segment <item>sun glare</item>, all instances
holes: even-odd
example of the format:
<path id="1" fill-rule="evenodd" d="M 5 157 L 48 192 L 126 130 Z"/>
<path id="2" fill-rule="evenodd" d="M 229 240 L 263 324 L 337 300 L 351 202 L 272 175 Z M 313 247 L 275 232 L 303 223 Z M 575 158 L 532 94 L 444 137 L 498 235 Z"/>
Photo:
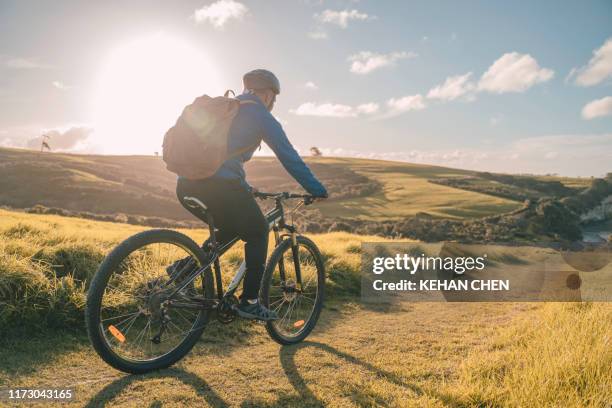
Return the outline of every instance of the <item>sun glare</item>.
<path id="1" fill-rule="evenodd" d="M 215 95 L 220 94 L 223 88 L 221 78 L 211 61 L 203 52 L 187 43 L 161 33 L 131 41 L 113 50 L 101 68 L 98 79 L 94 103 L 95 144 L 106 153 L 133 154 L 151 154 L 156 151 L 160 151 L 164 133 L 173 124 L 185 105 L 189 103 L 197 96 L 205 93 Z"/>

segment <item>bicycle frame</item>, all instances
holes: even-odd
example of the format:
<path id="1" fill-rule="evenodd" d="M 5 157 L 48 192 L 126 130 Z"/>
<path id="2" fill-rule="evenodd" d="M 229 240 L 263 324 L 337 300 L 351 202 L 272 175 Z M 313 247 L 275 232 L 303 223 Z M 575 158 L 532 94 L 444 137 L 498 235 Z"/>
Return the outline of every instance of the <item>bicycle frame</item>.
<path id="1" fill-rule="evenodd" d="M 243 279 L 246 271 L 246 262 L 242 262 L 236 274 L 228 286 L 228 290 L 224 292 L 219 258 L 239 241 L 239 236 L 221 246 L 216 239 L 216 231 L 213 218 L 209 212 L 202 209 L 206 218 L 209 229 L 209 238 L 205 245 L 212 257 L 209 263 L 192 272 L 168 297 L 174 307 L 193 308 L 215 308 L 223 299 L 232 297 Z M 293 225 L 285 223 L 285 213 L 282 201 L 287 198 L 300 198 L 308 196 L 292 195 L 286 193 L 276 194 L 260 193 L 260 198 L 275 198 L 275 207 L 264 215 L 274 234 L 276 247 L 281 243 L 281 230 L 286 230 L 290 234 L 292 241 L 292 254 L 296 269 L 297 284 L 302 288 L 301 273 L 296 242 L 297 230 Z M 208 268 L 214 267 L 217 299 L 210 299 L 213 303 L 209 305 L 193 302 L 177 302 L 173 301 L 178 293 L 189 285 Z M 281 280 L 285 281 L 285 273 L 284 264 L 281 260 L 279 265 Z M 169 286 L 178 278 L 179 273 L 168 281 L 165 286 Z"/>

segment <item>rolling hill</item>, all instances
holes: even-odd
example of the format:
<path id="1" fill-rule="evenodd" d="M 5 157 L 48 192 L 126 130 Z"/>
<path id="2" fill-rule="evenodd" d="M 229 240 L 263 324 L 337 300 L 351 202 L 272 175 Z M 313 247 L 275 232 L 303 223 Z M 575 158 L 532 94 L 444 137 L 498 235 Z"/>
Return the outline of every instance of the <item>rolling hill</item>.
<path id="1" fill-rule="evenodd" d="M 327 301 L 320 321 L 309 340 L 294 347 L 281 347 L 269 340 L 261 326 L 238 321 L 228 326 L 213 322 L 193 351 L 173 368 L 142 376 L 125 376 L 109 368 L 94 354 L 83 331 L 83 310 L 87 283 L 103 258 L 118 242 L 146 227 L 0 209 L 0 383 L 10 387 L 70 387 L 77 394 L 70 406 L 133 406 L 135 400 L 151 406 L 415 406 L 466 407 L 489 406 L 602 406 L 610 400 L 611 354 L 608 342 L 612 311 L 607 303 L 406 303 L 380 309 L 359 304 L 361 242 L 389 240 L 378 236 L 333 232 L 308 235 L 321 247 L 325 259 Z M 420 219 L 447 218 L 460 225 L 475 217 L 492 216 L 520 207 L 522 199 L 570 194 L 573 198 L 590 180 L 500 175 L 413 164 L 368 160 L 329 158 L 306 159 L 313 170 L 328 185 L 335 198 L 317 205 L 324 217 L 381 223 L 413 216 Z M 176 203 L 172 189 L 176 178 L 165 170 L 160 158 L 140 156 L 81 156 L 0 149 L 0 204 L 24 209 L 38 204 L 78 211 L 172 217 L 179 220 L 191 217 Z M 249 164 L 250 183 L 267 190 L 291 190 L 297 187 L 273 158 L 258 158 Z M 224 268 L 234 268 L 243 260 L 240 244 L 222 258 Z M 182 231 L 201 242 L 206 230 L 192 229 Z M 524 253 L 552 250 L 526 246 Z M 337 376 L 338 372 L 351 372 L 351 376 Z"/>
<path id="2" fill-rule="evenodd" d="M 463 219 L 477 218 L 507 212 L 520 207 L 523 197 L 543 195 L 546 191 L 531 190 L 516 184 L 517 177 L 503 181 L 491 179 L 491 174 L 434 166 L 385 161 L 345 158 L 310 157 L 305 160 L 331 193 L 331 199 L 317 206 L 322 216 L 327 218 L 375 221 L 396 220 L 424 213 L 436 218 Z M 39 205 L 73 211 L 85 211 L 97 214 L 122 214 L 164 218 L 172 220 L 194 220 L 192 216 L 178 204 L 174 191 L 176 176 L 167 171 L 160 157 L 148 156 L 113 156 L 42 153 L 25 150 L 0 148 L 0 205 L 21 209 Z M 257 157 L 246 165 L 250 184 L 264 191 L 296 191 L 300 188 L 290 177 L 274 157 Z M 539 180 L 544 183 L 566 184 L 576 190 L 587 187 L 588 179 L 564 179 L 523 177 L 522 180 Z"/>

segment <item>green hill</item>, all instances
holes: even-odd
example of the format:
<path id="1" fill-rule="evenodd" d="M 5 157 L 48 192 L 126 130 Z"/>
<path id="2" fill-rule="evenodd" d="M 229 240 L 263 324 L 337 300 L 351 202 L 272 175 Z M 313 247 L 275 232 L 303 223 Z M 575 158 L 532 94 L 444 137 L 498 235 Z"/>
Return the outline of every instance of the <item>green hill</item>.
<path id="1" fill-rule="evenodd" d="M 501 181 L 492 179 L 490 174 L 435 166 L 373 160 L 322 157 L 305 159 L 313 171 L 329 189 L 332 198 L 318 206 L 323 217 L 376 221 L 400 219 L 422 213 L 435 217 L 462 219 L 488 216 L 513 210 L 519 207 L 525 197 L 543 195 L 546 191 L 532 190 L 522 185 L 516 185 L 516 177 Z M 174 220 L 193 220 L 192 216 L 179 205 L 174 192 L 176 176 L 166 170 L 161 157 L 147 156 L 114 156 L 43 153 L 25 150 L 0 148 L 0 205 L 16 208 L 27 208 L 39 205 L 73 211 L 86 211 L 97 214 L 122 214 L 164 218 Z M 258 157 L 247 164 L 248 182 L 264 191 L 299 190 L 298 186 L 274 158 Z M 587 186 L 587 179 L 560 180 L 576 189 Z M 562 185 L 558 180 L 545 178 L 544 184 L 555 183 Z M 543 178 L 522 177 L 532 183 Z"/>

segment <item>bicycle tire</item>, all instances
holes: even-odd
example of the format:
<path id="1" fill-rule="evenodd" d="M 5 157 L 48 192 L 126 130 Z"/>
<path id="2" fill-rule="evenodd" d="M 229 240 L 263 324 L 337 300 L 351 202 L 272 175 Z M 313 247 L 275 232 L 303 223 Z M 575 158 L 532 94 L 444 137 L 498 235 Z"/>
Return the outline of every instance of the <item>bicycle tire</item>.
<path id="1" fill-rule="evenodd" d="M 88 291 L 85 317 L 87 330 L 90 341 L 97 354 L 109 365 L 123 372 L 134 374 L 139 374 L 166 368 L 183 358 L 193 347 L 201 336 L 210 318 L 211 310 L 203 310 L 199 312 L 194 323 L 195 329 L 187 334 L 183 341 L 170 351 L 154 359 L 146 361 L 132 360 L 124 358 L 115 353 L 105 340 L 100 323 L 100 310 L 105 289 L 112 274 L 124 259 L 134 251 L 147 245 L 158 243 L 174 244 L 182 248 L 198 259 L 200 265 L 206 264 L 206 256 L 203 250 L 189 237 L 175 231 L 163 229 L 156 229 L 142 232 L 128 238 L 112 250 L 103 261 L 92 280 Z M 202 282 L 205 298 L 211 299 L 214 297 L 212 273 L 210 267 L 203 272 Z"/>
<path id="2" fill-rule="evenodd" d="M 318 248 L 314 242 L 303 236 L 297 236 L 297 244 L 306 248 L 313 256 L 317 270 L 317 295 L 311 315 L 297 336 L 293 337 L 286 336 L 281 333 L 275 325 L 275 321 L 270 321 L 266 322 L 266 329 L 271 338 L 281 345 L 289 345 L 298 343 L 304 340 L 311 332 L 314 328 L 320 316 L 324 300 L 325 278 L 325 272 L 323 258 Z M 286 251 L 290 251 L 292 246 L 291 239 L 284 239 L 275 249 L 270 257 L 263 275 L 262 282 L 261 302 L 264 306 L 269 307 L 269 293 L 272 281 L 272 277 L 277 265 L 284 255 Z"/>

